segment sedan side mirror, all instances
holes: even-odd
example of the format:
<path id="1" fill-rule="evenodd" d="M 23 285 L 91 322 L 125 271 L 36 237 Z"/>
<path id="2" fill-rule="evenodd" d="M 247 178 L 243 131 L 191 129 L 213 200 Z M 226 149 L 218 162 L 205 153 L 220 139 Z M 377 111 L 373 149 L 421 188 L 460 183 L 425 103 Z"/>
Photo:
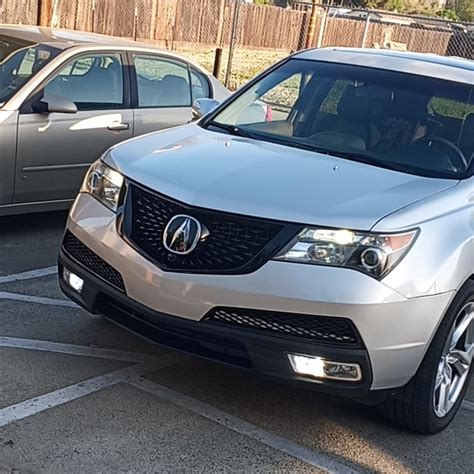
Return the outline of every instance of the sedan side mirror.
<path id="1" fill-rule="evenodd" d="M 194 101 L 192 108 L 193 121 L 199 119 L 210 112 L 218 106 L 220 102 L 214 99 L 205 98 L 201 98 Z"/>
<path id="2" fill-rule="evenodd" d="M 77 107 L 74 102 L 64 96 L 56 95 L 51 94 L 42 98 L 42 99 L 36 102 L 31 106 L 34 112 L 45 114 L 52 113 L 59 113 L 72 114 L 77 113 Z"/>

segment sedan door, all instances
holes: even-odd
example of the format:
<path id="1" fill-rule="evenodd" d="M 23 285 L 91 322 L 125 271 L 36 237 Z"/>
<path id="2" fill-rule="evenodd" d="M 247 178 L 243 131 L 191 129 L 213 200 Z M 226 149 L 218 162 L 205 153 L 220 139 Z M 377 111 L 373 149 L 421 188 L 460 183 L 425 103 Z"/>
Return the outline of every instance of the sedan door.
<path id="1" fill-rule="evenodd" d="M 134 108 L 134 136 L 188 123 L 192 119 L 191 106 L 194 99 L 202 97 L 210 97 L 210 87 L 208 79 L 202 74 L 184 62 L 176 59 L 150 53 L 132 53 L 130 60 L 132 67 L 132 97 Z"/>
<path id="2" fill-rule="evenodd" d="M 124 69 L 123 54 L 116 52 L 98 52 L 78 55 L 61 66 L 52 78 L 48 80 L 42 89 L 26 101 L 20 112 L 18 124 L 18 139 L 14 199 L 14 203 L 36 202 L 72 199 L 78 191 L 88 166 L 111 146 L 132 136 L 133 132 L 133 114 L 129 106 L 129 74 Z M 65 97 L 77 105 L 77 113 L 35 113 L 32 104 L 47 96 Z"/>

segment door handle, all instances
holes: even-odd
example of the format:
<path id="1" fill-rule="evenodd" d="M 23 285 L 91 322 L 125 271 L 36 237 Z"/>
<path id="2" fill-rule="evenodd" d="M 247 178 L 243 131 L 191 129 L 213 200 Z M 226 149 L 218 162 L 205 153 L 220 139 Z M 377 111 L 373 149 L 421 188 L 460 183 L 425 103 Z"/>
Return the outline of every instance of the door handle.
<path id="1" fill-rule="evenodd" d="M 120 131 L 127 130 L 130 128 L 130 124 L 128 123 L 114 122 L 108 126 L 107 129 L 113 131 Z"/>

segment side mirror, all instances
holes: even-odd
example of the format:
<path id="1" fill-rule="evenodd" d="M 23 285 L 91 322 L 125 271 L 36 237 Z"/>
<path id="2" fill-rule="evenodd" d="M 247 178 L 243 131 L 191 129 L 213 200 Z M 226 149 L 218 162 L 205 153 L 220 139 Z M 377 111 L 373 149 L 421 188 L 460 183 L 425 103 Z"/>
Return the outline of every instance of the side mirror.
<path id="1" fill-rule="evenodd" d="M 205 98 L 201 98 L 194 101 L 192 108 L 193 121 L 199 119 L 210 112 L 218 106 L 220 102 L 214 99 Z"/>
<path id="2" fill-rule="evenodd" d="M 36 102 L 31 106 L 34 112 L 45 114 L 52 113 L 59 113 L 72 114 L 77 113 L 77 108 L 74 102 L 67 98 L 59 95 L 49 95 L 44 97 L 40 100 Z"/>

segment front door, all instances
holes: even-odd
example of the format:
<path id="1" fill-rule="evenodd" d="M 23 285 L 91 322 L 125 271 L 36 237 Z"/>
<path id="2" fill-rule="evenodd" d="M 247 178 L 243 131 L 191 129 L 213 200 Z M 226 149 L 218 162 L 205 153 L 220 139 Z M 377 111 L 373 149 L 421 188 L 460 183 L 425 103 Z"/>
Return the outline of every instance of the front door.
<path id="1" fill-rule="evenodd" d="M 85 173 L 89 165 L 111 146 L 132 136 L 133 132 L 133 115 L 128 103 L 129 76 L 124 73 L 122 53 L 109 52 L 79 55 L 60 67 L 58 71 L 45 85 L 43 89 L 27 102 L 20 112 L 18 124 L 18 139 L 14 199 L 14 203 L 36 202 L 71 199 L 77 194 Z M 78 111 L 74 114 L 57 113 L 43 114 L 34 113 L 31 107 L 31 102 L 52 94 L 69 98 L 76 104 Z"/>

